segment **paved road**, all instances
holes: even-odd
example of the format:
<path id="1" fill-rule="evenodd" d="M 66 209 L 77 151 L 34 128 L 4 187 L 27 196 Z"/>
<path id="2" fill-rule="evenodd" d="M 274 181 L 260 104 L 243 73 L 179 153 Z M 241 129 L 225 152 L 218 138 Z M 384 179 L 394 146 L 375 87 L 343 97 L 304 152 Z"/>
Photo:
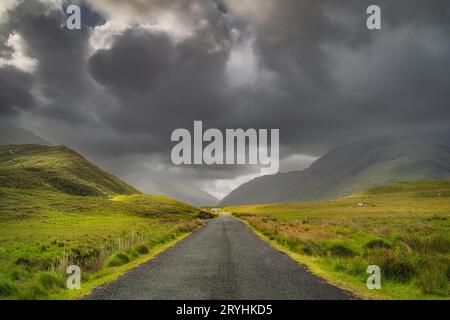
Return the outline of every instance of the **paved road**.
<path id="1" fill-rule="evenodd" d="M 152 260 L 132 270 L 113 282 L 96 290 L 86 299 L 252 299 L 350 299 L 350 295 L 335 287 L 325 283 L 319 278 L 306 271 L 305 268 L 295 262 L 286 255 L 274 249 L 256 236 L 243 223 L 228 215 L 224 215 L 207 222 L 204 227 L 162 253 Z"/>

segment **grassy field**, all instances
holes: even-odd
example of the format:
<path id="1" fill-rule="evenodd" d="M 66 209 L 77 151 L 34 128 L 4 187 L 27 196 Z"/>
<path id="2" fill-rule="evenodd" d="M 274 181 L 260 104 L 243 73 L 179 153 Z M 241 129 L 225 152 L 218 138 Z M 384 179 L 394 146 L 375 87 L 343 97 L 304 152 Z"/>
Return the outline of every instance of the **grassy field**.
<path id="1" fill-rule="evenodd" d="M 0 299 L 41 299 L 74 298 L 86 293 L 95 286 L 114 279 L 121 273 L 153 256 L 178 239 L 199 227 L 202 212 L 197 208 L 166 197 L 143 195 L 117 178 L 91 164 L 79 155 L 65 147 L 28 146 L 0 146 Z M 78 265 L 82 271 L 82 291 L 66 289 L 66 267 L 72 264 Z"/>
<path id="2" fill-rule="evenodd" d="M 315 272 L 329 281 L 354 292 L 361 297 L 369 298 L 418 299 L 448 299 L 450 292 L 450 181 L 431 181 L 429 182 L 405 182 L 371 189 L 364 192 L 340 199 L 330 201 L 229 207 L 223 209 L 245 221 L 263 237 L 298 261 L 307 265 Z M 369 275 L 366 271 L 369 265 L 379 265 L 382 273 L 382 290 L 368 290 L 365 283 Z"/>
<path id="3" fill-rule="evenodd" d="M 119 196 L 111 199 L 95 197 L 80 197 L 48 192 L 27 192 L 1 188 L 2 200 L 0 207 L 0 298 L 17 299 L 43 299 L 58 293 L 64 294 L 65 284 L 65 271 L 67 266 L 73 264 L 80 266 L 83 272 L 83 285 L 91 280 L 98 280 L 98 276 L 105 277 L 115 274 L 117 268 L 132 262 L 159 245 L 166 243 L 199 227 L 200 223 L 196 218 L 198 209 L 163 197 L 139 195 Z"/>

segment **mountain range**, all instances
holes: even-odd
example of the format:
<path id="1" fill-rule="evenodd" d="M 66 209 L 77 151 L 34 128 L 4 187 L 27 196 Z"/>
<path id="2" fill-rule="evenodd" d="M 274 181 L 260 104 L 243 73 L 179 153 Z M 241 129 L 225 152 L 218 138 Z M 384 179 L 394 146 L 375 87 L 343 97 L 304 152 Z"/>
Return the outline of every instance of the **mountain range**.
<path id="1" fill-rule="evenodd" d="M 330 199 L 348 195 L 360 190 L 397 181 L 450 179 L 450 144 L 448 132 L 429 132 L 412 135 L 401 134 L 397 135 L 387 135 L 356 141 L 339 147 L 325 154 L 305 170 L 281 173 L 256 178 L 242 185 L 233 191 L 220 202 L 220 206 L 242 205 L 246 204 L 291 202 Z"/>

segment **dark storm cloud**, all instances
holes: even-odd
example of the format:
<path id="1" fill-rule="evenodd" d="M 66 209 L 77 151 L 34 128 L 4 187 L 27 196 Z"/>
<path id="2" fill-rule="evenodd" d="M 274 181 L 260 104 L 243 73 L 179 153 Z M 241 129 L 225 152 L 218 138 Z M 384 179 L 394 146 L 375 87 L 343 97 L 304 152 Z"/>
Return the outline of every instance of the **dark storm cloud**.
<path id="1" fill-rule="evenodd" d="M 205 127 L 230 128 L 281 128 L 282 157 L 289 168 L 293 168 L 292 161 L 307 161 L 297 154 L 319 156 L 334 146 L 346 142 L 350 139 L 383 131 L 398 129 L 409 131 L 432 126 L 450 126 L 449 96 L 450 72 L 450 3 L 445 0 L 376 1 L 382 8 L 383 30 L 370 32 L 365 26 L 367 6 L 374 2 L 366 0 L 297 0 L 269 1 L 235 0 L 143 1 L 93 0 L 85 2 L 84 10 L 90 17 L 81 31 L 72 32 L 60 27 L 64 17 L 62 9 L 35 0 L 22 2 L 8 13 L 0 25 L 0 56 L 11 56 L 11 49 L 4 44 L 13 30 L 25 40 L 27 55 L 39 61 L 34 73 L 25 73 L 11 67 L 0 67 L 0 92 L 1 116 L 17 115 L 18 110 L 26 110 L 49 138 L 71 145 L 91 155 L 101 163 L 105 158 L 150 159 L 154 170 L 170 170 L 170 132 L 181 127 L 191 129 L 194 120 L 203 120 Z M 255 168 L 229 167 L 183 167 L 169 174 L 173 177 L 183 177 L 183 181 L 230 178 L 255 172 Z M 92 35 L 101 30 L 111 33 L 111 42 L 97 51 L 91 46 Z M 108 162 L 109 169 L 125 172 L 122 165 Z M 93 27 L 104 23 L 102 29 Z M 157 163 L 165 165 L 158 169 Z"/>
<path id="2" fill-rule="evenodd" d="M 6 23 L 7 29 L 12 30 L 20 35 L 26 44 L 26 53 L 38 61 L 37 69 L 33 75 L 36 87 L 42 96 L 47 100 L 45 104 L 40 106 L 39 112 L 48 117 L 72 123 L 77 122 L 90 122 L 90 117 L 86 109 L 92 106 L 88 98 L 93 94 L 92 82 L 86 70 L 86 58 L 88 54 L 88 46 L 89 32 L 87 28 L 77 32 L 72 32 L 62 27 L 65 17 L 63 10 L 56 8 L 49 9 L 46 5 L 37 1 L 24 1 L 19 3 L 17 7 L 10 11 Z"/>
<path id="3" fill-rule="evenodd" d="M 157 86 L 165 86 L 167 82 L 166 77 L 170 72 L 173 49 L 169 37 L 165 34 L 152 34 L 136 29 L 130 29 L 118 38 L 110 50 L 100 50 L 96 52 L 89 62 L 89 68 L 94 78 L 100 83 L 109 88 L 114 92 L 123 93 L 126 97 L 127 95 L 142 94 L 155 90 Z"/>
<path id="4" fill-rule="evenodd" d="M 205 31 L 198 31 L 197 35 L 185 41 L 173 43 L 166 34 L 146 30 L 142 28 L 132 28 L 117 36 L 111 48 L 97 51 L 89 61 L 89 69 L 93 78 L 105 87 L 108 92 L 120 101 L 120 107 L 101 115 L 106 122 L 119 132 L 142 132 L 159 137 L 154 143 L 148 143 L 148 150 L 159 151 L 163 150 L 168 156 L 170 133 L 175 129 L 181 127 L 191 128 L 194 120 L 201 120 L 215 124 L 227 108 L 227 94 L 226 67 L 229 51 L 219 40 L 213 38 Z M 221 45 L 220 49 L 214 48 Z"/>
<path id="5" fill-rule="evenodd" d="M 18 112 L 32 108 L 34 101 L 31 91 L 32 80 L 29 74 L 11 67 L 4 67 L 0 69 L 0 116 L 3 117 L 14 115 Z"/>
<path id="6" fill-rule="evenodd" d="M 282 126 L 283 142 L 292 145 L 297 145 L 299 149 L 323 152 L 333 144 L 338 144 L 354 136 L 401 126 L 409 127 L 450 120 L 450 111 L 445 106 L 449 97 L 444 88 L 448 87 L 449 80 L 448 66 L 450 61 L 449 32 L 450 5 L 444 1 L 378 1 L 382 9 L 383 27 L 381 31 L 370 31 L 365 27 L 366 9 L 371 1 L 311 1 L 279 1 L 270 12 L 270 18 L 263 21 L 256 19 L 249 24 L 256 34 L 255 49 L 260 59 L 261 66 L 275 73 L 278 77 L 275 85 L 283 94 L 277 102 L 270 100 L 270 106 L 263 108 L 268 119 L 274 119 Z M 238 18 L 245 20 L 247 16 L 240 16 L 238 11 Z"/>

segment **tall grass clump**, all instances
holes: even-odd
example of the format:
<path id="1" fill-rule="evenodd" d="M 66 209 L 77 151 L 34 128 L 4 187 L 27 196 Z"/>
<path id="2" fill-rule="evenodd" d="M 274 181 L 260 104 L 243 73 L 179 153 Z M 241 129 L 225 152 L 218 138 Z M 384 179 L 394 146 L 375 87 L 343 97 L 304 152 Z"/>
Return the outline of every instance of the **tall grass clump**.
<path id="1" fill-rule="evenodd" d="M 427 265 L 427 267 L 422 269 L 419 275 L 418 279 L 416 283 L 419 288 L 423 294 L 428 295 L 448 296 L 450 292 L 449 293 L 450 286 L 449 284 L 450 280 L 448 272 L 449 269 L 448 266 L 437 263 L 431 265 Z"/>
<path id="2" fill-rule="evenodd" d="M 13 281 L 6 279 L 0 279 L 0 298 L 7 298 L 17 293 L 18 292 L 18 288 L 17 287 L 14 283 Z"/>
<path id="3" fill-rule="evenodd" d="M 121 252 L 114 254 L 107 262 L 107 266 L 110 267 L 114 267 L 123 265 L 129 262 L 130 260 L 129 256 L 126 253 Z"/>
<path id="4" fill-rule="evenodd" d="M 52 272 L 39 272 L 38 277 L 39 284 L 44 288 L 48 290 L 52 290 L 61 289 L 65 287 L 66 285 L 64 280 L 62 276 L 59 274 Z"/>

